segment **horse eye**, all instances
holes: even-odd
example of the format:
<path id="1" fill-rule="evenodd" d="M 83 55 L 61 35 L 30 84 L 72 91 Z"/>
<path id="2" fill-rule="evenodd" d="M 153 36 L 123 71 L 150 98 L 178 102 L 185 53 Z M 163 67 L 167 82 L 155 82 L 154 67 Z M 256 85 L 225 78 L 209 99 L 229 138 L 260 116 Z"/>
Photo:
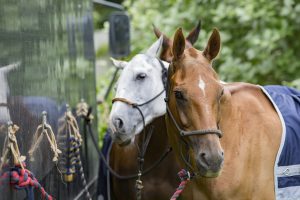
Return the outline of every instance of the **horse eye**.
<path id="1" fill-rule="evenodd" d="M 175 97 L 176 99 L 180 100 L 184 100 L 185 98 L 182 92 L 180 91 L 174 91 Z"/>
<path id="2" fill-rule="evenodd" d="M 138 74 L 136 78 L 138 80 L 142 80 L 146 78 L 144 77 L 148 76 L 144 73 L 139 73 L 141 74 Z"/>

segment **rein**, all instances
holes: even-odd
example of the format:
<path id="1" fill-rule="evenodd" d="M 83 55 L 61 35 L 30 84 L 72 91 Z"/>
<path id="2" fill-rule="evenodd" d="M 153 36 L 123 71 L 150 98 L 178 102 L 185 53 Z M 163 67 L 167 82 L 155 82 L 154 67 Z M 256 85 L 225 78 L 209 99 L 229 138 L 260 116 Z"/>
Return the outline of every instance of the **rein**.
<path id="1" fill-rule="evenodd" d="M 153 128 L 152 126 L 150 130 L 147 135 L 146 130 L 145 118 L 143 113 L 140 107 L 150 103 L 160 96 L 161 95 L 162 95 L 165 90 L 166 83 L 167 77 L 167 71 L 164 66 L 161 60 L 159 58 L 158 60 L 162 69 L 162 80 L 164 87 L 164 89 L 152 98 L 143 103 L 138 104 L 138 103 L 131 102 L 131 101 L 125 98 L 118 97 L 113 99 L 112 102 L 113 103 L 117 101 L 119 101 L 129 105 L 136 109 L 137 109 L 141 116 L 143 124 L 143 140 L 141 148 L 137 145 L 136 144 L 139 154 L 138 159 L 139 169 L 136 182 L 136 187 L 137 191 L 136 195 L 138 200 L 139 200 L 143 197 L 142 196 L 141 192 L 143 188 L 141 177 L 143 173 L 144 158 L 146 153 L 147 148 L 153 133 Z"/>

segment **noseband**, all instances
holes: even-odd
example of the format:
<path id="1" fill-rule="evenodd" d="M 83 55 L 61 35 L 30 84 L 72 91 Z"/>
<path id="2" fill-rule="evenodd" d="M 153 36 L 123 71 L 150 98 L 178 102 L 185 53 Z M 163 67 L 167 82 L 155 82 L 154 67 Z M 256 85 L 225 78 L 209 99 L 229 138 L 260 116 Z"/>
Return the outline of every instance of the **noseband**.
<path id="1" fill-rule="evenodd" d="M 181 129 L 176 121 L 169 108 L 168 104 L 167 103 L 167 112 L 170 117 L 171 117 L 172 121 L 179 133 L 181 137 L 185 137 L 195 135 L 202 135 L 211 134 L 215 134 L 220 138 L 221 138 L 223 134 L 221 130 L 219 129 L 204 129 L 198 130 L 186 131 Z"/>
<path id="2" fill-rule="evenodd" d="M 165 97 L 167 116 L 169 116 L 170 117 L 172 122 L 175 126 L 180 136 L 181 141 L 186 145 L 186 149 L 190 148 L 189 147 L 188 144 L 184 138 L 190 136 L 199 135 L 216 134 L 220 139 L 223 135 L 223 134 L 218 125 L 216 126 L 219 128 L 215 129 L 203 129 L 188 131 L 186 131 L 180 128 L 179 124 L 176 121 L 171 111 L 170 110 L 168 103 L 169 101 L 170 85 L 169 81 L 170 81 L 172 65 L 174 65 L 171 63 L 168 69 L 168 76 L 166 84 L 166 99 Z M 182 149 L 182 145 L 180 145 L 180 151 L 182 159 L 185 162 L 186 166 L 192 170 L 193 169 L 189 161 L 189 154 L 188 157 L 187 155 L 188 159 L 183 155 Z M 195 175 L 194 176 L 198 173 L 193 172 L 195 173 L 191 173 Z"/>
<path id="3" fill-rule="evenodd" d="M 0 103 L 0 107 L 8 107 L 8 104 L 6 103 Z"/>

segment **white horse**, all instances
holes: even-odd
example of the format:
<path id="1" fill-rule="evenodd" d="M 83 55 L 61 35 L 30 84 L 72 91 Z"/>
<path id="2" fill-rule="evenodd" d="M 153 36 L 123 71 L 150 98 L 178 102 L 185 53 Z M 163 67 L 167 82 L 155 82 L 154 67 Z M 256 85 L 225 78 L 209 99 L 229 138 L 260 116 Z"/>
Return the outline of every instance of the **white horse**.
<path id="1" fill-rule="evenodd" d="M 116 97 L 111 110 L 110 117 L 110 126 L 112 130 L 112 136 L 115 142 L 112 147 L 110 154 L 110 164 L 113 169 L 121 175 L 136 174 L 141 169 L 138 160 L 144 160 L 142 173 L 150 171 L 141 177 L 143 188 L 141 194 L 143 200 L 150 200 L 155 199 L 160 200 L 169 199 L 179 183 L 177 175 L 179 167 L 175 160 L 175 156 L 170 150 L 167 137 L 164 115 L 166 111 L 164 99 L 165 95 L 164 85 L 162 79 L 166 73 L 169 64 L 158 59 L 162 47 L 163 37 L 161 37 L 143 54 L 139 54 L 135 56 L 128 62 L 112 60 L 115 65 L 123 69 L 117 84 L 116 91 Z M 136 199 L 136 183 L 134 179 L 121 181 L 113 176 L 111 184 L 113 199 Z M 134 108 L 133 103 L 140 105 Z"/>
<path id="2" fill-rule="evenodd" d="M 165 94 L 164 87 L 162 80 L 162 66 L 166 70 L 169 64 L 163 61 L 160 61 L 158 57 L 161 51 L 163 39 L 162 35 L 147 51 L 145 54 L 138 54 L 132 58 L 129 62 L 113 60 L 114 65 L 123 69 L 117 84 L 116 91 L 116 97 L 125 99 L 133 103 L 142 104 L 157 96 L 157 98 L 150 102 L 140 107 L 140 109 L 145 119 L 145 125 L 147 125 L 156 118 L 165 114 L 166 108 L 164 101 Z M 110 126 L 112 130 L 114 141 L 120 144 L 123 143 L 127 143 L 134 140 L 136 134 L 139 134 L 143 129 L 143 121 L 139 111 L 131 106 L 128 106 L 125 102 L 116 101 L 113 105 L 110 114 Z"/>

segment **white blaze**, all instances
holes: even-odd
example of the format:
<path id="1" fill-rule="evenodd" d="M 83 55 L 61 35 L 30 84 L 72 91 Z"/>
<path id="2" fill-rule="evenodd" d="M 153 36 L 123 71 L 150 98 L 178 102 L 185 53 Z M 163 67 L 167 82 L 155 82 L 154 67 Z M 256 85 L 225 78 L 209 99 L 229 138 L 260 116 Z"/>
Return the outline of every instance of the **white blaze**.
<path id="1" fill-rule="evenodd" d="M 205 89 L 206 85 L 204 81 L 203 81 L 201 77 L 200 76 L 199 84 L 198 85 L 199 87 L 203 92 L 205 96 Z"/>

